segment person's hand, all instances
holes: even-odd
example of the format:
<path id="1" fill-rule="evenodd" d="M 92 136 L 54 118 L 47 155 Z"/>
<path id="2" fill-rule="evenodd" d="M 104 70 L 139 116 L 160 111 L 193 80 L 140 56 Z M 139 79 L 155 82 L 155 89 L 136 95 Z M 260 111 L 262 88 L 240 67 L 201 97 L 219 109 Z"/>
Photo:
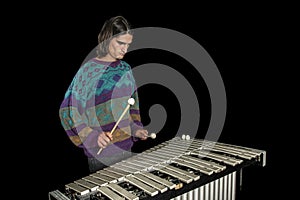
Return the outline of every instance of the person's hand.
<path id="1" fill-rule="evenodd" d="M 141 139 L 142 140 L 146 140 L 148 137 L 148 131 L 144 129 L 138 129 L 135 134 L 135 137 L 137 137 Z"/>
<path id="2" fill-rule="evenodd" d="M 97 142 L 99 147 L 101 148 L 105 148 L 110 142 L 113 138 L 112 139 L 112 134 L 109 132 L 101 132 L 98 137 L 98 138 Z"/>

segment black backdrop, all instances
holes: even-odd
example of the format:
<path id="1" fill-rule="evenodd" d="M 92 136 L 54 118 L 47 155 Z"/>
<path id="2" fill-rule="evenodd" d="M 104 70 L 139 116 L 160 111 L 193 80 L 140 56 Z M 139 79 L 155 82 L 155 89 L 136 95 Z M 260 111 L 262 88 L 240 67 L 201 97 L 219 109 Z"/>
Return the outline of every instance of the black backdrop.
<path id="1" fill-rule="evenodd" d="M 163 27 L 178 31 L 196 40 L 208 53 L 216 64 L 224 82 L 227 98 L 227 114 L 225 124 L 219 142 L 227 143 L 260 149 L 267 151 L 267 166 L 263 168 L 257 167 L 248 167 L 243 174 L 243 199 L 264 199 L 270 196 L 272 191 L 278 186 L 274 181 L 274 138 L 278 137 L 269 129 L 277 123 L 268 119 L 274 114 L 273 99 L 272 75 L 275 69 L 271 67 L 269 62 L 270 58 L 267 52 L 271 42 L 268 36 L 273 28 L 272 21 L 268 21 L 264 14 L 264 10 L 255 10 L 255 16 L 251 14 L 254 10 L 237 10 L 218 12 L 211 7 L 190 7 L 186 9 L 146 9 L 146 5 L 142 5 L 139 9 L 129 9 L 119 5 L 111 5 L 91 4 L 74 8 L 45 5 L 34 11 L 32 15 L 25 15 L 24 22 L 26 26 L 18 37 L 25 38 L 26 45 L 31 49 L 29 65 L 25 72 L 30 73 L 31 80 L 27 99 L 30 103 L 30 118 L 31 125 L 26 126 L 35 145 L 28 145 L 29 153 L 27 157 L 26 168 L 30 169 L 30 177 L 35 179 L 35 192 L 41 193 L 41 199 L 47 199 L 48 192 L 61 187 L 65 184 L 88 174 L 87 164 L 82 151 L 74 146 L 67 137 L 59 121 L 58 110 L 66 90 L 80 65 L 86 56 L 97 43 L 97 36 L 104 21 L 112 16 L 119 15 L 125 16 L 134 27 Z M 202 97 L 202 116 L 198 137 L 201 138 L 207 127 L 209 120 L 209 100 L 205 85 L 199 77 L 180 68 L 186 64 L 180 57 L 156 50 L 146 50 L 135 54 L 130 54 L 124 59 L 134 66 L 140 64 L 150 62 L 161 62 L 177 69 L 185 74 L 198 95 Z M 159 103 L 165 106 L 168 113 L 168 120 L 162 132 L 176 133 L 180 115 L 177 100 L 168 88 L 151 85 L 140 88 L 140 96 L 142 116 L 144 123 L 149 123 L 147 112 L 152 103 Z M 164 139 L 161 135 L 157 140 L 138 143 L 135 147 L 136 153 L 159 143 Z M 23 21 L 21 17 L 17 23 L 22 25 Z M 160 98 L 154 98 L 159 93 Z M 21 84 L 28 84 L 26 80 Z"/>

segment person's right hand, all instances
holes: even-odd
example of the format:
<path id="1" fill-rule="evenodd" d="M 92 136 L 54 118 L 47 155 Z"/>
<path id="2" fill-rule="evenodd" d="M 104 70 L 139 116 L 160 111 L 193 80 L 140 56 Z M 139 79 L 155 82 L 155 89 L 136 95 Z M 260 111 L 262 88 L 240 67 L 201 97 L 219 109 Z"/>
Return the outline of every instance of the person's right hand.
<path id="1" fill-rule="evenodd" d="M 97 142 L 99 147 L 101 148 L 105 148 L 110 142 L 113 138 L 112 139 L 112 134 L 109 132 L 101 132 L 98 137 L 98 138 Z"/>

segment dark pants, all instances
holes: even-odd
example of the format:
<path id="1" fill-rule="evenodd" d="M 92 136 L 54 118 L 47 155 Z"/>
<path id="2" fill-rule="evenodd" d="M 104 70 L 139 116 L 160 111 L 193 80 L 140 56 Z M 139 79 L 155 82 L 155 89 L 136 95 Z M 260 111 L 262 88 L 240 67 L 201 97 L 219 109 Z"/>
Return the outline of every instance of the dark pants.
<path id="1" fill-rule="evenodd" d="M 128 151 L 125 151 L 119 154 L 113 155 L 108 157 L 98 158 L 88 158 L 88 163 L 90 172 L 93 173 L 104 168 L 127 158 L 131 157 L 132 153 Z"/>

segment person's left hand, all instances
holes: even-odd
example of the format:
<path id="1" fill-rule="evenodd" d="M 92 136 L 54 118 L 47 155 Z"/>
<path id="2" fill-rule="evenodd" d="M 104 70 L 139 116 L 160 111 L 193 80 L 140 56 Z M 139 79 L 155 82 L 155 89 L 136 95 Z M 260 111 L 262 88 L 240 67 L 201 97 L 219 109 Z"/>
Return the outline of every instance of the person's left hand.
<path id="1" fill-rule="evenodd" d="M 144 129 L 138 129 L 135 134 L 135 136 L 141 139 L 142 140 L 146 140 L 148 137 L 148 131 Z"/>

